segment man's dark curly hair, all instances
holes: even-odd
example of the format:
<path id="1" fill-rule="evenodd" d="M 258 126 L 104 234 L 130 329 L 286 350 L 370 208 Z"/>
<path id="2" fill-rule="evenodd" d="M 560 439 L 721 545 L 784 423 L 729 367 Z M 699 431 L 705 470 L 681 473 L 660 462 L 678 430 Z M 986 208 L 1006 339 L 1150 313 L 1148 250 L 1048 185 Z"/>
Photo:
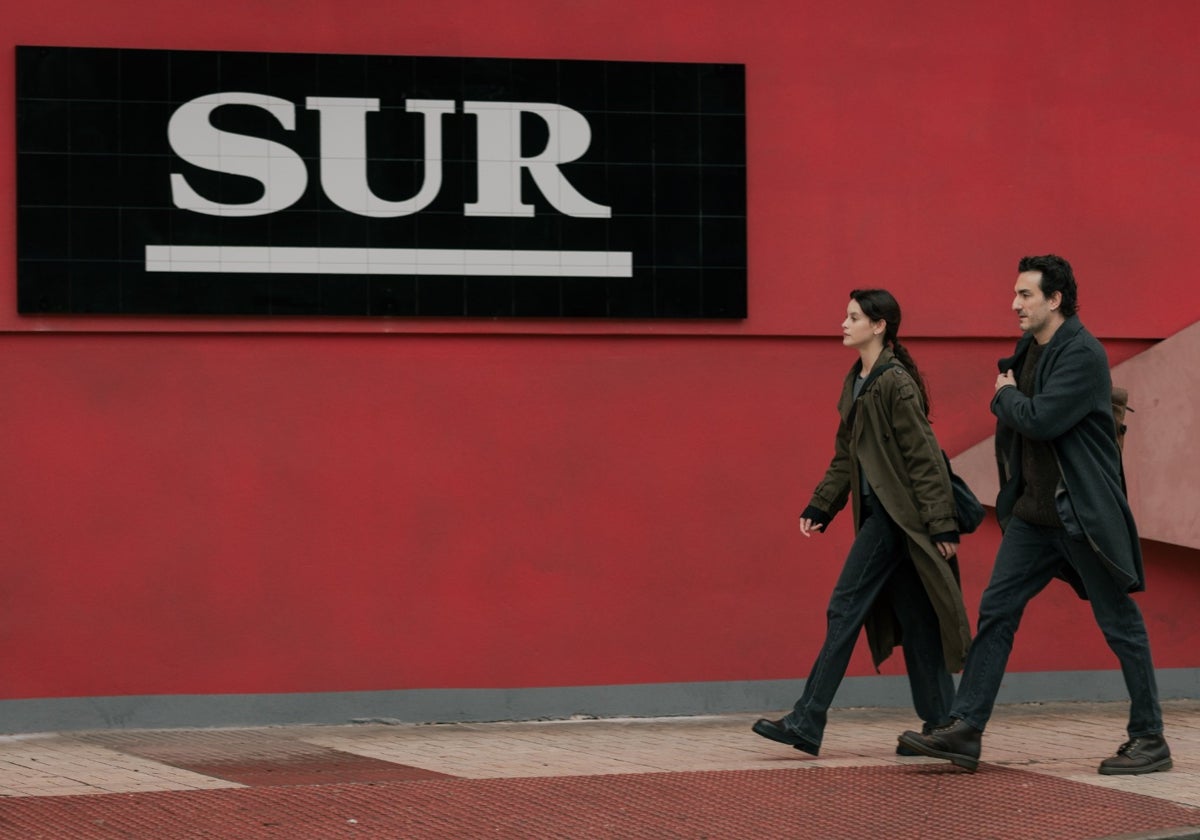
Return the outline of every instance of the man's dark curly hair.
<path id="1" fill-rule="evenodd" d="M 1067 260 L 1056 255 L 1051 254 L 1042 256 L 1028 256 L 1021 258 L 1018 267 L 1018 273 L 1037 271 L 1041 272 L 1040 288 L 1047 299 L 1056 292 L 1061 292 L 1062 298 L 1059 310 L 1064 317 L 1069 317 L 1075 314 L 1078 306 L 1076 281 L 1071 266 Z"/>

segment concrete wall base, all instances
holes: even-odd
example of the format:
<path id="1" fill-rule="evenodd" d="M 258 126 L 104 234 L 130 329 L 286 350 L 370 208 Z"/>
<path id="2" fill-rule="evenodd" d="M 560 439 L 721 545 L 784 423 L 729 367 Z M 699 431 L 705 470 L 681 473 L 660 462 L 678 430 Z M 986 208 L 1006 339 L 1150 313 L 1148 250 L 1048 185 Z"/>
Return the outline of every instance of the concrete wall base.
<path id="1" fill-rule="evenodd" d="M 0 733 L 23 733 L 70 730 L 223 727 L 370 722 L 422 723 L 583 718 L 684 716 L 744 712 L 771 712 L 788 709 L 803 689 L 803 680 L 716 682 L 511 689 L 442 689 L 254 695 L 174 695 L 0 700 Z M 997 701 L 1003 703 L 1046 701 L 1124 701 L 1127 697 L 1120 671 L 1075 671 L 1008 674 Z M 902 676 L 848 677 L 840 687 L 836 707 L 903 707 L 911 703 L 906 678 Z M 1200 669 L 1160 669 L 1158 677 L 1161 699 L 1200 698 Z"/>

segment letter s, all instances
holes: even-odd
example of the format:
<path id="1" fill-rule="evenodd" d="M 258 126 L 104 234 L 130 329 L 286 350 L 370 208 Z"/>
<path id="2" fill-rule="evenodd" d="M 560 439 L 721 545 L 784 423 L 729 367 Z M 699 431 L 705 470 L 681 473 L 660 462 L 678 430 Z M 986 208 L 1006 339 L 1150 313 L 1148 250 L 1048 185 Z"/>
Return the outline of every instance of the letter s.
<path id="1" fill-rule="evenodd" d="M 270 140 L 223 131 L 216 128 L 210 122 L 211 113 L 221 105 L 233 104 L 259 107 L 269 112 L 287 130 L 294 130 L 295 116 L 294 106 L 286 100 L 254 93 L 228 92 L 200 96 L 180 106 L 171 117 L 168 126 L 168 140 L 172 149 L 181 159 L 204 169 L 253 178 L 262 184 L 264 194 L 256 201 L 238 204 L 226 204 L 210 200 L 198 194 L 181 174 L 171 173 L 172 202 L 179 208 L 215 216 L 244 216 L 265 215 L 291 206 L 302 196 L 306 188 L 308 174 L 303 160 L 290 148 Z"/>

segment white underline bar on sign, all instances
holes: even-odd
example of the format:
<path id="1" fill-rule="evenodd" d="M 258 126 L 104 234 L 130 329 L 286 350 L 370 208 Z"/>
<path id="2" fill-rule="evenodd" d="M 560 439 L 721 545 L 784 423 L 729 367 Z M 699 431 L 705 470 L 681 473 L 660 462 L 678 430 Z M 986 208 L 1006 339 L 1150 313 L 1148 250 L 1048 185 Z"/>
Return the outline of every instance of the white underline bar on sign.
<path id="1" fill-rule="evenodd" d="M 594 277 L 632 277 L 632 251 L 581 251 L 359 248 L 148 245 L 144 247 L 146 272 L 277 274 L 436 275 Z"/>

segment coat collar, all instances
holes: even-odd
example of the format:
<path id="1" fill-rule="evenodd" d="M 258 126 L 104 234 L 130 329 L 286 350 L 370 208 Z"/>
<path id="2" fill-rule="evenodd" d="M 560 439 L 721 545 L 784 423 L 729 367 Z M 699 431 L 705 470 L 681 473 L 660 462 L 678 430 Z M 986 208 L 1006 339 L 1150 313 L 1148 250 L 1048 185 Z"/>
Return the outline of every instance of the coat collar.
<path id="1" fill-rule="evenodd" d="M 1084 327 L 1076 314 L 1067 318 L 1054 334 L 1045 349 L 1047 355 L 1058 347 L 1074 338 Z M 1032 334 L 1025 333 L 1019 340 L 1012 356 L 1000 359 L 998 365 L 1001 373 L 1018 368 L 1034 339 Z"/>
<path id="2" fill-rule="evenodd" d="M 845 380 L 843 395 L 840 405 L 843 418 L 847 424 L 852 424 L 858 399 L 853 398 L 854 383 L 862 369 L 862 358 L 855 362 Z M 890 367 L 901 365 L 890 348 L 884 348 L 872 368 L 859 392 L 859 399 L 867 393 L 872 383 Z"/>
<path id="3" fill-rule="evenodd" d="M 884 371 L 886 367 L 899 364 L 892 349 L 885 347 L 880 354 L 867 377 L 867 382 L 864 383 L 863 391 L 865 391 L 867 386 Z M 856 377 L 862 372 L 862 361 L 861 357 L 853 366 L 851 370 L 851 377 Z"/>

